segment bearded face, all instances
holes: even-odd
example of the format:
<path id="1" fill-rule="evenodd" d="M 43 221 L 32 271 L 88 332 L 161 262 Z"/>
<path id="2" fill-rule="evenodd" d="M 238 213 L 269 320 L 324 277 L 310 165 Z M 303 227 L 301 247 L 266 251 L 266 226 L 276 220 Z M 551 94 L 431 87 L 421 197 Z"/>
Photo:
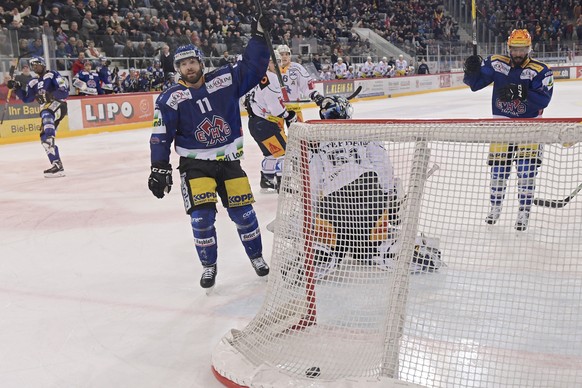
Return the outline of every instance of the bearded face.
<path id="1" fill-rule="evenodd" d="M 180 61 L 179 68 L 180 76 L 186 83 L 191 84 L 197 84 L 203 76 L 203 71 L 204 67 L 202 63 L 196 58 L 187 58 Z"/>
<path id="2" fill-rule="evenodd" d="M 510 57 L 511 59 L 513 64 L 517 66 L 521 66 L 527 58 L 529 56 L 530 48 L 531 47 L 511 47 L 510 45 L 509 50 Z"/>

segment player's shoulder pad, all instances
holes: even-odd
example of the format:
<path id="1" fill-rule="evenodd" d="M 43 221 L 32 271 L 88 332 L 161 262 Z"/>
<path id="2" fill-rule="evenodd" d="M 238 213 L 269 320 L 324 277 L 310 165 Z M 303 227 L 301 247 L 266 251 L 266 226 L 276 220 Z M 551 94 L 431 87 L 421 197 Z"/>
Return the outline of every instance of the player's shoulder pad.
<path id="1" fill-rule="evenodd" d="M 192 99 L 192 96 L 190 91 L 187 87 L 180 83 L 176 83 L 178 84 L 173 85 L 161 93 L 157 98 L 156 102 L 160 107 L 165 105 L 175 110 L 177 110 L 180 102 Z"/>
<path id="2" fill-rule="evenodd" d="M 539 61 L 531 58 L 525 67 L 533 70 L 537 72 L 538 73 L 540 73 L 544 71 L 544 69 L 549 69 L 549 67 L 543 63 Z"/>
<path id="3" fill-rule="evenodd" d="M 496 61 L 500 61 L 506 64 L 508 64 L 510 63 L 510 59 L 508 56 L 502 55 L 492 55 L 490 58 L 491 62 Z"/>
<path id="4" fill-rule="evenodd" d="M 290 70 L 298 71 L 299 72 L 304 73 L 308 73 L 306 69 L 303 65 L 300 64 L 295 62 L 291 62 L 290 67 L 289 65 Z"/>
<path id="5" fill-rule="evenodd" d="M 56 75 L 54 71 L 47 71 L 43 76 L 43 80 L 46 79 L 51 79 L 56 78 Z"/>
<path id="6" fill-rule="evenodd" d="M 210 94 L 215 92 L 221 89 L 231 86 L 233 83 L 233 78 L 232 67 L 228 66 L 223 66 L 212 71 L 208 73 L 204 76 L 206 89 Z"/>

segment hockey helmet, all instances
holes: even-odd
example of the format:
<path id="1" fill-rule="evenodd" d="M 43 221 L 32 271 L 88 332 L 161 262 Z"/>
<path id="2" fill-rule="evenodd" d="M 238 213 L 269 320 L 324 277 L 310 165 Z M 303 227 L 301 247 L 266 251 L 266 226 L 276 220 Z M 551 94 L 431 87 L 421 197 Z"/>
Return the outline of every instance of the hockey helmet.
<path id="1" fill-rule="evenodd" d="M 509 47 L 531 47 L 532 39 L 527 29 L 514 29 L 509 36 L 507 43 Z"/>
<path id="2" fill-rule="evenodd" d="M 174 55 L 174 67 L 177 72 L 179 72 L 179 67 L 182 60 L 190 58 L 194 58 L 198 60 L 202 66 L 203 65 L 204 53 L 198 48 L 192 44 L 189 44 L 178 47 Z"/>
<path id="3" fill-rule="evenodd" d="M 279 52 L 275 50 L 274 53 L 275 58 L 277 62 L 277 63 L 281 63 L 282 58 L 280 53 Z M 272 57 L 270 60 L 272 61 Z"/>
<path id="4" fill-rule="evenodd" d="M 340 96 L 332 96 L 330 97 L 325 97 L 320 106 L 319 115 L 321 119 L 333 120 L 334 119 L 351 119 L 353 112 L 353 108 L 349 101 L 345 98 Z"/>
<path id="5" fill-rule="evenodd" d="M 277 52 L 282 53 L 287 53 L 291 54 L 291 48 L 290 50 L 289 46 L 282 44 L 284 45 L 279 45 L 277 48 Z"/>
<path id="6" fill-rule="evenodd" d="M 35 65 L 41 65 L 44 67 L 46 67 L 46 63 L 43 57 L 37 56 L 33 56 L 29 61 L 29 65 L 32 69 Z"/>

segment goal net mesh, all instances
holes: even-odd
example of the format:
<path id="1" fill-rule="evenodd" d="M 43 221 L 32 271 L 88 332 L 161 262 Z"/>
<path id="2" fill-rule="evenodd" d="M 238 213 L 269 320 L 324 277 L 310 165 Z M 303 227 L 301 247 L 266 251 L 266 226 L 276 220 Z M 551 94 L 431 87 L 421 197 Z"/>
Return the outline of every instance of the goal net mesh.
<path id="1" fill-rule="evenodd" d="M 581 119 L 526 120 L 322 121 L 294 124 L 290 131 L 275 226 L 274 241 L 266 297 L 256 316 L 245 328 L 227 333 L 213 353 L 213 366 L 216 376 L 237 386 L 303 387 L 316 382 L 321 386 L 390 386 L 388 381 L 431 387 L 582 387 L 582 196 L 572 198 L 568 203 L 558 202 L 551 207 L 534 205 L 532 199 L 565 200 L 582 182 L 582 133 Z M 500 217 L 491 224 L 486 222 L 494 198 L 501 207 Z M 524 229 L 517 228 L 521 210 L 530 211 Z"/>

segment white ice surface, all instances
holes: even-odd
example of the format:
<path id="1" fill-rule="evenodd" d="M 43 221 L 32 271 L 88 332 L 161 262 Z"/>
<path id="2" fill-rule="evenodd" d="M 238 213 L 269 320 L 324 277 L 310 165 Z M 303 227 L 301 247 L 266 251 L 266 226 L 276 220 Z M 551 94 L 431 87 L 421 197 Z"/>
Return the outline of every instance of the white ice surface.
<path id="1" fill-rule="evenodd" d="M 146 187 L 149 170 L 149 129 L 57 139 L 68 177 L 46 180 L 41 173 L 49 165 L 41 145 L 37 142 L 0 146 L 0 388 L 49 387 L 102 388 L 221 387 L 210 371 L 210 353 L 227 330 L 244 327 L 260 306 L 266 284 L 256 277 L 239 241 L 234 226 L 220 206 L 217 223 L 219 250 L 219 270 L 215 292 L 208 297 L 198 285 L 201 268 L 195 253 L 188 218 L 184 213 L 178 184 L 164 200 L 155 199 Z M 472 94 L 469 89 L 355 103 L 355 118 L 489 118 L 491 88 Z M 276 196 L 259 193 L 260 152 L 251 137 L 247 135 L 243 165 L 249 176 L 257 201 L 255 208 L 262 226 L 272 220 L 276 211 Z M 544 117 L 582 117 L 582 82 L 556 83 L 554 98 Z M 273 235 L 263 231 L 264 256 L 270 260 Z M 317 119 L 317 109 L 303 111 L 306 119 Z"/>

